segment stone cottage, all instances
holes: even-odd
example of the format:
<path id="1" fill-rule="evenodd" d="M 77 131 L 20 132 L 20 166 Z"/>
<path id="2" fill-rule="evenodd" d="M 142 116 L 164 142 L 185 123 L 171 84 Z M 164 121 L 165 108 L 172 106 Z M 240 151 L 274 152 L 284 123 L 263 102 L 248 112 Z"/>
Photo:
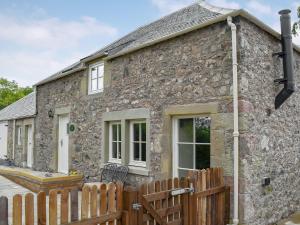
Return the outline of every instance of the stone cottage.
<path id="1" fill-rule="evenodd" d="M 34 120 L 36 108 L 36 104 L 35 93 L 33 92 L 24 97 L 0 111 L 0 158 L 2 159 L 7 158 L 12 159 L 17 166 L 23 167 L 27 167 L 31 168 L 33 164 L 34 144 Z"/>
<path id="2" fill-rule="evenodd" d="M 129 181 L 135 183 L 145 180 L 185 175 L 189 170 L 220 166 L 224 168 L 227 181 L 231 185 L 233 174 L 233 154 L 234 138 L 239 141 L 239 185 L 240 223 L 260 225 L 272 223 L 300 209 L 300 117 L 299 91 L 297 91 L 276 110 L 274 106 L 274 99 L 283 85 L 275 85 L 274 80 L 281 78 L 283 74 L 281 58 L 273 54 L 281 51 L 281 35 L 245 11 L 224 9 L 209 5 L 202 0 L 192 5 L 173 13 L 145 26 L 141 27 L 106 47 L 36 84 L 36 107 L 33 168 L 40 170 L 49 170 L 67 173 L 71 170 L 81 171 L 90 180 L 98 180 L 101 169 L 108 162 L 118 163 L 129 167 Z M 294 46 L 295 83 L 299 82 L 300 59 L 299 48 Z M 233 27 L 237 27 L 237 63 L 234 62 L 233 39 Z M 234 118 L 233 94 L 238 101 L 238 118 Z M 238 79 L 235 85 L 234 75 L 236 71 Z"/>

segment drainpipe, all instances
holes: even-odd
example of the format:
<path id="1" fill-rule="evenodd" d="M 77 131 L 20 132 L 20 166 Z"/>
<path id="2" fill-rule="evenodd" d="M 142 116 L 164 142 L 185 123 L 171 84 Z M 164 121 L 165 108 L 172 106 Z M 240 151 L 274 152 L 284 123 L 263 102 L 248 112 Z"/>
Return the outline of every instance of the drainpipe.
<path id="1" fill-rule="evenodd" d="M 238 199 L 239 195 L 239 186 L 238 182 L 239 176 L 239 148 L 238 150 L 239 144 L 239 137 L 238 116 L 238 87 L 237 66 L 238 66 L 237 61 L 237 45 L 236 30 L 237 30 L 236 26 L 232 21 L 232 17 L 228 17 L 227 20 L 229 26 L 230 26 L 232 34 L 232 60 L 233 82 L 233 105 L 234 127 L 233 137 L 234 141 L 234 175 L 234 211 L 233 224 L 236 225 L 239 223 L 239 218 L 238 211 L 239 203 Z"/>

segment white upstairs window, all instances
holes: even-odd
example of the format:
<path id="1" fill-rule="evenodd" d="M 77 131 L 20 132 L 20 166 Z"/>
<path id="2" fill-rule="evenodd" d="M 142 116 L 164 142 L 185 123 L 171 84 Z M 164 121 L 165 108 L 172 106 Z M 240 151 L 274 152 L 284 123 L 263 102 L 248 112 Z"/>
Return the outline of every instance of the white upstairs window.
<path id="1" fill-rule="evenodd" d="M 100 93 L 98 92 L 103 92 L 104 82 L 104 64 L 102 63 L 96 63 L 98 64 L 94 64 L 89 67 L 89 94 Z"/>

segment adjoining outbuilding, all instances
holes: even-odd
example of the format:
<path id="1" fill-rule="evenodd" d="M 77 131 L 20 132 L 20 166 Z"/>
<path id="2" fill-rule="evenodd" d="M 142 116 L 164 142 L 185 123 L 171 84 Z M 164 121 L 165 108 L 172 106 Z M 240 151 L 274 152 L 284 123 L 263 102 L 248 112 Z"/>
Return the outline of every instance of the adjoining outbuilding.
<path id="1" fill-rule="evenodd" d="M 32 167 L 33 163 L 34 153 L 33 149 L 34 147 L 34 118 L 36 114 L 36 95 L 34 91 L 26 96 L 12 104 L 0 111 L 0 143 L 1 141 L 0 150 L 0 158 L 4 159 L 7 158 L 14 161 L 15 165 L 23 167 Z"/>

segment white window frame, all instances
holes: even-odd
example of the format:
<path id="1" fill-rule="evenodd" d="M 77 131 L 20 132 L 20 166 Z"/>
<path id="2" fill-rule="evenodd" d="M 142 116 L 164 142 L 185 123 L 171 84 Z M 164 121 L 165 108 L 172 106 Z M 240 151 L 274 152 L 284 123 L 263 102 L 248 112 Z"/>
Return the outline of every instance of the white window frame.
<path id="1" fill-rule="evenodd" d="M 22 144 L 22 127 L 21 126 L 17 126 L 17 145 L 21 146 Z"/>
<path id="2" fill-rule="evenodd" d="M 193 171 L 196 169 L 183 168 L 179 167 L 179 155 L 178 144 L 193 144 L 193 158 L 195 159 L 195 145 L 197 144 L 202 145 L 200 144 L 206 145 L 210 145 L 211 147 L 211 141 L 210 139 L 210 143 L 196 143 L 195 140 L 195 126 L 193 126 L 194 131 L 193 132 L 193 142 L 188 143 L 186 142 L 179 142 L 178 131 L 178 123 L 180 119 L 199 118 L 203 118 L 207 117 L 211 119 L 211 116 L 209 115 L 196 115 L 190 116 L 188 115 L 186 116 L 182 115 L 184 116 L 179 116 L 173 117 L 173 121 L 172 125 L 173 129 L 172 133 L 173 139 L 173 177 L 178 177 L 178 170 L 180 169 L 188 171 L 188 170 Z M 193 168 L 195 168 L 195 160 L 193 162 Z"/>
<path id="3" fill-rule="evenodd" d="M 104 63 L 102 62 L 97 62 L 99 63 L 91 64 L 89 67 L 88 84 L 88 94 L 94 94 L 98 93 L 103 92 L 104 88 Z M 101 67 L 102 65 L 103 70 L 103 74 L 102 76 L 98 76 L 97 74 L 97 90 L 92 90 L 92 74 L 91 72 L 93 68 L 97 67 Z M 103 87 L 102 89 L 98 89 L 98 79 L 101 78 L 103 79 Z"/>
<path id="4" fill-rule="evenodd" d="M 121 134 L 120 141 L 117 141 L 119 140 L 119 138 L 116 139 L 118 140 L 116 141 L 113 141 L 113 131 L 112 126 L 118 124 L 116 125 L 120 125 L 121 132 L 122 132 L 122 126 L 121 122 L 110 122 L 109 125 L 109 161 L 107 162 L 112 163 L 116 163 L 121 164 L 122 162 L 122 134 Z M 119 142 L 121 143 L 121 147 L 120 154 L 121 152 L 121 157 L 120 159 L 112 157 L 112 151 L 113 147 L 112 144 L 113 142 Z M 119 150 L 119 145 L 117 145 L 117 155 Z M 119 132 L 117 132 L 117 136 L 119 137 Z"/>
<path id="5" fill-rule="evenodd" d="M 147 128 L 147 124 L 146 120 L 134 120 L 130 121 L 130 146 L 129 150 L 130 158 L 129 165 L 139 167 L 146 167 L 147 161 L 148 160 L 147 155 L 148 155 L 147 152 L 148 151 L 147 146 Z M 134 160 L 134 144 L 133 146 L 134 140 L 133 141 L 134 135 L 134 129 L 133 131 L 134 124 L 142 124 L 140 123 L 145 123 L 146 125 L 146 141 L 139 141 L 140 145 L 140 157 L 141 155 L 141 144 L 144 143 L 146 144 L 146 161 L 140 161 Z M 141 136 L 141 128 L 140 130 L 140 138 Z"/>

